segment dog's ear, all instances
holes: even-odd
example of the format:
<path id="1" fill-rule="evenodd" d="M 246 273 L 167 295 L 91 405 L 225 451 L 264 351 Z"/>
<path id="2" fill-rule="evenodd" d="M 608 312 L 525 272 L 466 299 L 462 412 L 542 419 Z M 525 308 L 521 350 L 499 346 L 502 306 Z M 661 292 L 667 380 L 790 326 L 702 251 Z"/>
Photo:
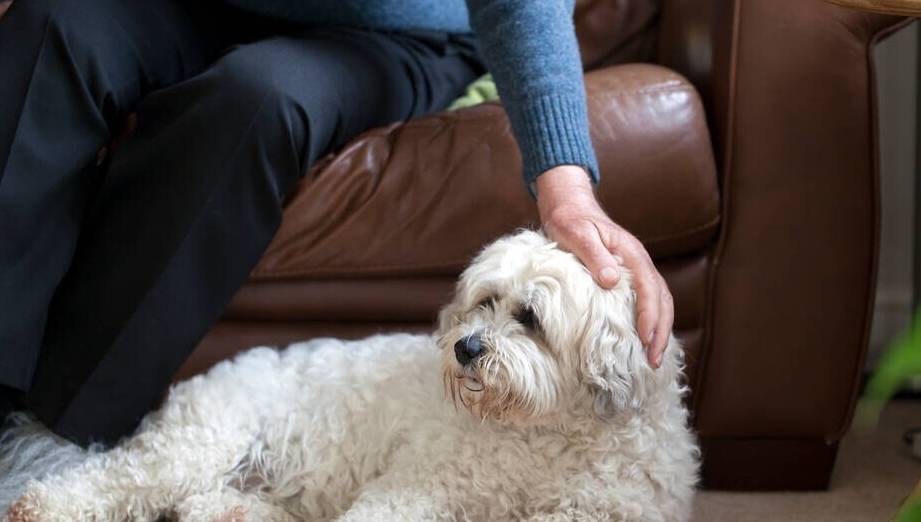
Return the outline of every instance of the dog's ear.
<path id="1" fill-rule="evenodd" d="M 627 289 L 603 290 L 599 289 L 591 299 L 591 306 L 580 349 L 583 381 L 589 388 L 594 397 L 594 408 L 597 414 L 604 418 L 613 418 L 619 411 L 640 409 L 654 390 L 656 377 L 647 362 L 645 350 L 635 329 L 632 294 Z"/>

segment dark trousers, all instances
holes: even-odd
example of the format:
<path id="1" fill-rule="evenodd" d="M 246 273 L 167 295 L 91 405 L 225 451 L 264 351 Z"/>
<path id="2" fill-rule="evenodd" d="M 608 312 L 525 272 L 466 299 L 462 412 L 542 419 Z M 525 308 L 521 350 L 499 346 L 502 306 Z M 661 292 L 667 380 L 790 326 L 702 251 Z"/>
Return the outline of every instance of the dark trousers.
<path id="1" fill-rule="evenodd" d="M 80 443 L 114 441 L 133 430 L 143 415 L 157 404 L 175 371 L 214 322 L 260 257 L 279 225 L 283 198 L 313 162 L 365 129 L 440 110 L 483 70 L 469 35 L 374 32 L 342 28 L 303 29 L 261 19 L 206 0 L 15 0 L 0 26 L 0 384 L 23 392 L 25 404 L 57 433 Z M 107 155 L 103 149 L 129 113 L 137 113 L 137 131 Z"/>

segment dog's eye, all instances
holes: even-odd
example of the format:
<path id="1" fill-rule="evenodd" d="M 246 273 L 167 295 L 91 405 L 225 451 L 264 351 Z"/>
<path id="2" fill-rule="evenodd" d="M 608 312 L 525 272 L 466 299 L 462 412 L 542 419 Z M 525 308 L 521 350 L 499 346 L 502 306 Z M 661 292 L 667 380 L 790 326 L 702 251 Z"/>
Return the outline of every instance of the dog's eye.
<path id="1" fill-rule="evenodd" d="M 496 300 L 495 296 L 489 296 L 482 299 L 477 303 L 476 308 L 495 308 Z"/>
<path id="2" fill-rule="evenodd" d="M 515 320 L 522 325 L 529 329 L 534 330 L 537 328 L 537 319 L 532 308 L 530 307 L 523 307 L 517 312 L 515 316 Z"/>

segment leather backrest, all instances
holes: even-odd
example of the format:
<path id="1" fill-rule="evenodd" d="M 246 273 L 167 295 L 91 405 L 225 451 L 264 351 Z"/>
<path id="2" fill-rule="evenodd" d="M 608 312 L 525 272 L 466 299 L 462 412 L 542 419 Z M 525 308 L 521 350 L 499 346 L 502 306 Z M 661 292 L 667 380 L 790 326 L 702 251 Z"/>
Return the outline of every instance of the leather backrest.
<path id="1" fill-rule="evenodd" d="M 607 65 L 623 63 L 652 61 L 655 53 L 655 32 L 661 0 L 577 0 L 574 18 L 582 60 L 587 71 Z"/>

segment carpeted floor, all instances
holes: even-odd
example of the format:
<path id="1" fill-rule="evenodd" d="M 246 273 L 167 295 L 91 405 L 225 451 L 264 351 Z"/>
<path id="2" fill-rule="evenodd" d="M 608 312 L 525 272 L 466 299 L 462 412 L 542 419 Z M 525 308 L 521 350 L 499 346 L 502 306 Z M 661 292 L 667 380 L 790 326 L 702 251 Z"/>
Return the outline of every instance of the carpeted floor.
<path id="1" fill-rule="evenodd" d="M 886 522 L 893 516 L 902 500 L 921 478 L 921 461 L 913 458 L 909 449 L 902 441 L 902 432 L 912 427 L 921 427 L 921 401 L 893 401 L 883 412 L 879 427 L 871 433 L 850 432 L 842 442 L 829 492 L 808 493 L 746 493 L 702 492 L 698 494 L 692 522 Z"/>

